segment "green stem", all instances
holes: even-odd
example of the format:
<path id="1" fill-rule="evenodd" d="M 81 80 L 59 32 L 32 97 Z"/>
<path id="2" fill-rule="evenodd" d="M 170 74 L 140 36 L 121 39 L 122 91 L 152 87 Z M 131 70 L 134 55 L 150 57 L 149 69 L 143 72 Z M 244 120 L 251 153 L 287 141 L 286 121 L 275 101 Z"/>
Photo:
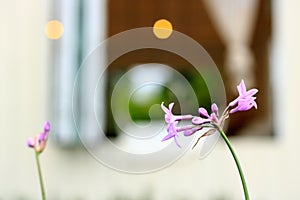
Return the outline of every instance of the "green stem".
<path id="1" fill-rule="evenodd" d="M 36 154 L 35 153 L 36 160 L 38 171 L 40 184 L 42 197 L 42 200 L 46 200 L 46 196 L 44 188 L 43 180 L 41 170 L 39 158 L 39 152 L 35 152 Z"/>
<path id="2" fill-rule="evenodd" d="M 230 150 L 231 153 L 235 161 L 236 165 L 238 169 L 242 184 L 244 192 L 245 200 L 249 200 L 249 196 L 247 187 L 244 175 L 239 161 L 235 152 L 228 139 L 226 135 L 220 126 L 216 125 L 217 130 L 219 131 L 222 137 Z"/>

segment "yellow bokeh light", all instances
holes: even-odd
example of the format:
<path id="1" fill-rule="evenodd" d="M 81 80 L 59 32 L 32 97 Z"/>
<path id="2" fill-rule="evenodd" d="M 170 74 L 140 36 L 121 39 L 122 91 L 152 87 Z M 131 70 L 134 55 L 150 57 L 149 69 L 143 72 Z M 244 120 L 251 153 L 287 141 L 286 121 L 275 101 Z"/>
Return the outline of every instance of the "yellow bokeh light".
<path id="1" fill-rule="evenodd" d="M 162 39 L 167 39 L 172 33 L 173 28 L 171 23 L 168 20 L 164 19 L 159 19 L 161 20 L 157 20 L 154 24 L 153 28 L 153 32 L 157 38 Z"/>
<path id="2" fill-rule="evenodd" d="M 62 37 L 63 33 L 64 33 L 64 29 L 63 25 L 60 21 L 54 20 L 52 20 L 48 22 L 45 27 L 45 32 L 46 36 L 50 39 L 60 39 L 58 38 Z"/>

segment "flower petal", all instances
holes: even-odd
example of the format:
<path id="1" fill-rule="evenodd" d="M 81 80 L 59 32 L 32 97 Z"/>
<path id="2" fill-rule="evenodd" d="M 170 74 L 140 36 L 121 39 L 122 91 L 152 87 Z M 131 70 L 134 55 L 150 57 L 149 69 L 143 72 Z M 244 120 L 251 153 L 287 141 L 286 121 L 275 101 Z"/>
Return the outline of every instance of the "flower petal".
<path id="1" fill-rule="evenodd" d="M 258 91 L 258 89 L 257 89 L 253 88 L 255 89 L 250 89 L 250 90 L 246 92 L 245 97 L 249 97 L 255 95 Z"/>
<path id="2" fill-rule="evenodd" d="M 167 114 L 170 114 L 171 111 L 167 108 L 164 106 L 164 102 L 162 102 L 161 105 L 162 110 Z"/>
<path id="3" fill-rule="evenodd" d="M 211 122 L 211 119 L 206 119 L 199 117 L 195 117 L 192 119 L 192 123 L 195 125 L 200 125 L 204 123 Z"/>
<path id="4" fill-rule="evenodd" d="M 229 107 L 233 107 L 237 104 L 239 99 L 240 99 L 238 96 L 237 98 L 229 103 Z"/>
<path id="5" fill-rule="evenodd" d="M 186 130 L 183 132 L 184 136 L 190 136 L 196 132 L 202 129 L 204 127 L 198 126 L 193 128 L 192 129 Z"/>
<path id="6" fill-rule="evenodd" d="M 214 123 L 218 123 L 219 120 L 216 114 L 214 113 L 212 113 L 210 117 L 211 121 L 216 122 Z"/>
<path id="7" fill-rule="evenodd" d="M 212 111 L 215 113 L 216 117 L 220 116 L 219 115 L 218 111 L 218 107 L 214 102 L 211 106 Z"/>
<path id="8" fill-rule="evenodd" d="M 47 120 L 44 125 L 44 130 L 45 132 L 49 132 L 50 130 L 50 124 Z"/>
<path id="9" fill-rule="evenodd" d="M 247 99 L 240 99 L 238 102 L 238 104 L 234 109 L 230 110 L 231 115 L 232 114 L 238 111 L 245 111 L 249 110 L 253 107 L 257 108 L 257 105 L 255 101 L 256 97 L 250 97 Z"/>
<path id="10" fill-rule="evenodd" d="M 209 115 L 206 109 L 202 107 L 198 109 L 198 111 L 199 115 L 204 117 L 209 118 Z"/>
<path id="11" fill-rule="evenodd" d="M 236 107 L 232 109 L 231 109 L 229 113 L 231 114 L 235 113 L 239 111 L 238 106 Z"/>
<path id="12" fill-rule="evenodd" d="M 180 115 L 178 116 L 174 116 L 174 117 L 176 121 L 185 120 L 189 120 L 193 118 L 193 116 L 191 115 Z"/>
<path id="13" fill-rule="evenodd" d="M 173 134 L 169 134 L 167 135 L 161 140 L 162 142 L 170 139 L 175 136 Z"/>
<path id="14" fill-rule="evenodd" d="M 34 139 L 30 137 L 30 138 L 27 139 L 27 143 L 28 147 L 29 147 L 33 148 L 34 146 Z"/>
<path id="15" fill-rule="evenodd" d="M 174 102 L 173 102 L 169 104 L 169 110 L 171 111 L 174 105 Z"/>
<path id="16" fill-rule="evenodd" d="M 246 92 L 246 87 L 244 81 L 245 80 L 241 80 L 240 84 L 237 86 L 237 87 L 239 94 L 240 95 L 244 95 Z"/>

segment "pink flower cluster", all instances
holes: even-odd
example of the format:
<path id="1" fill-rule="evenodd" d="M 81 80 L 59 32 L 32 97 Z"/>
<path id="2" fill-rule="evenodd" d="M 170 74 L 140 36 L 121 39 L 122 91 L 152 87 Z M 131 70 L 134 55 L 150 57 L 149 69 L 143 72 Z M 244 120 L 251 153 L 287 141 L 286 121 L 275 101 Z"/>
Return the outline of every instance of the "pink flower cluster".
<path id="1" fill-rule="evenodd" d="M 50 124 L 47 120 L 44 125 L 44 131 L 41 133 L 36 135 L 32 138 L 33 137 L 28 138 L 27 143 L 27 145 L 35 150 L 36 152 L 41 153 L 45 148 L 48 138 L 50 130 Z"/>
<path id="2" fill-rule="evenodd" d="M 239 111 L 245 111 L 249 110 L 253 107 L 257 109 L 257 105 L 255 101 L 256 97 L 253 96 L 259 91 L 256 89 L 251 89 L 247 92 L 243 79 L 237 87 L 239 95 L 237 98 L 231 101 L 220 117 L 219 112 L 218 106 L 214 103 L 211 105 L 211 109 L 212 113 L 210 115 L 205 108 L 199 108 L 198 112 L 200 116 L 184 115 L 172 115 L 172 109 L 175 103 L 170 103 L 167 109 L 162 101 L 161 107 L 165 114 L 165 120 L 167 124 L 167 130 L 168 134 L 161 140 L 163 141 L 168 140 L 174 138 L 176 144 L 180 147 L 180 146 L 176 138 L 181 131 L 184 136 L 190 136 L 204 127 L 209 127 L 211 131 L 211 129 L 215 129 L 216 126 L 222 127 L 224 123 L 225 119 L 229 118 L 229 115 Z M 192 125 L 187 125 L 182 127 L 178 127 L 178 123 L 183 120 L 191 120 Z M 204 134 L 204 136 L 208 134 Z"/>

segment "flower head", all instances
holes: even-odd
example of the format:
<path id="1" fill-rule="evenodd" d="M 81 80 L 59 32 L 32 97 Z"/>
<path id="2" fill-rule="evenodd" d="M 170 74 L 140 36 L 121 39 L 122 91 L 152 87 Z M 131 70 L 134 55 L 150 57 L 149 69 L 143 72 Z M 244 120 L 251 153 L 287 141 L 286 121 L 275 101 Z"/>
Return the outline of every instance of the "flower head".
<path id="1" fill-rule="evenodd" d="M 168 108 L 165 107 L 162 102 L 161 107 L 165 114 L 165 120 L 168 125 L 167 126 L 168 135 L 167 135 L 161 140 L 164 141 L 173 138 L 178 146 L 180 147 L 177 140 L 178 133 L 183 132 L 183 136 L 190 136 L 204 128 L 208 128 L 198 139 L 194 145 L 193 148 L 198 142 L 202 137 L 207 136 L 213 134 L 217 131 L 222 130 L 226 119 L 230 116 L 228 115 L 240 111 L 245 111 L 249 110 L 253 107 L 257 108 L 256 99 L 257 98 L 253 96 L 259 91 L 256 89 L 251 89 L 247 91 L 243 79 L 237 87 L 239 95 L 236 99 L 229 103 L 229 104 L 220 116 L 218 107 L 214 102 L 211 106 L 211 114 L 209 114 L 205 108 L 201 107 L 198 110 L 199 116 L 185 115 L 172 115 L 172 109 L 175 103 L 170 103 Z M 191 125 L 186 125 L 178 128 L 178 123 L 182 120 L 191 120 Z"/>
<path id="2" fill-rule="evenodd" d="M 44 131 L 41 133 L 36 135 L 32 138 L 33 137 L 28 138 L 27 143 L 27 144 L 30 148 L 34 148 L 35 151 L 41 153 L 45 148 L 48 138 L 50 130 L 50 124 L 47 120 L 44 125 Z"/>
<path id="3" fill-rule="evenodd" d="M 168 135 L 167 135 L 161 140 L 163 141 L 168 140 L 172 138 L 174 138 L 176 144 L 180 147 L 180 146 L 176 138 L 178 133 L 185 130 L 190 128 L 178 128 L 177 125 L 179 121 L 183 120 L 187 120 L 192 119 L 193 116 L 191 115 L 173 115 L 172 110 L 174 103 L 170 103 L 167 109 L 164 105 L 163 106 L 164 102 L 162 102 L 161 107 L 162 109 L 165 113 L 165 120 L 168 125 L 167 124 L 167 129 Z"/>
<path id="4" fill-rule="evenodd" d="M 236 112 L 239 111 L 245 111 L 249 110 L 253 107 L 257 108 L 257 105 L 255 101 L 256 97 L 253 96 L 259 91 L 256 89 L 251 89 L 247 91 L 246 88 L 244 81 L 242 80 L 238 86 L 237 87 L 239 95 L 236 99 L 229 103 L 229 107 L 236 107 L 230 110 L 230 112 L 231 114 Z"/>

